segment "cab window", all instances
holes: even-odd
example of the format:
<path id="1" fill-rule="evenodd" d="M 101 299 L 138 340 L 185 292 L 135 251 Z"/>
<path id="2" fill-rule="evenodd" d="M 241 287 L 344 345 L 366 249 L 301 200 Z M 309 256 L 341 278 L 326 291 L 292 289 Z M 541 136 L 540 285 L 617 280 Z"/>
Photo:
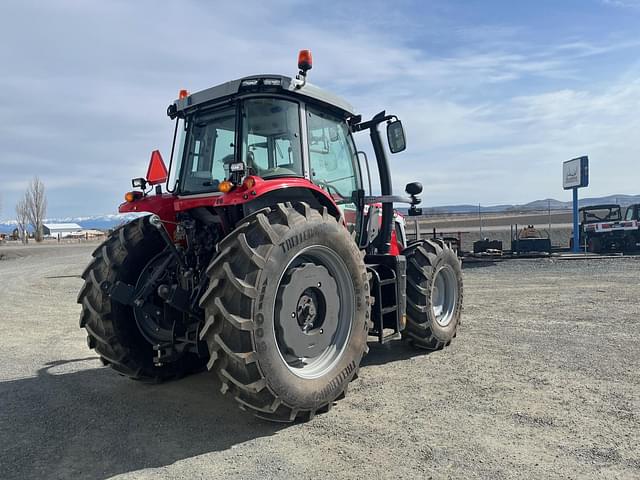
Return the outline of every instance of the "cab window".
<path id="1" fill-rule="evenodd" d="M 345 122 L 336 117 L 307 106 L 307 123 L 311 180 L 331 195 L 336 203 L 345 205 L 354 204 L 354 192 L 360 188 L 356 154 L 354 145 Z"/>
<path id="2" fill-rule="evenodd" d="M 257 98 L 246 100 L 243 105 L 242 122 L 244 160 L 250 173 L 254 174 L 266 179 L 285 176 L 303 176 L 301 148 L 299 106 L 296 102 L 275 98 Z"/>
<path id="3" fill-rule="evenodd" d="M 627 220 L 629 221 L 634 219 L 633 216 L 634 211 L 633 213 L 634 208 L 631 206 L 627 208 L 626 213 L 625 220 Z"/>
<path id="4" fill-rule="evenodd" d="M 226 178 L 228 165 L 234 161 L 235 143 L 236 109 L 235 106 L 201 114 L 192 118 L 182 168 L 181 193 L 197 193 L 217 191 L 218 183 Z"/>

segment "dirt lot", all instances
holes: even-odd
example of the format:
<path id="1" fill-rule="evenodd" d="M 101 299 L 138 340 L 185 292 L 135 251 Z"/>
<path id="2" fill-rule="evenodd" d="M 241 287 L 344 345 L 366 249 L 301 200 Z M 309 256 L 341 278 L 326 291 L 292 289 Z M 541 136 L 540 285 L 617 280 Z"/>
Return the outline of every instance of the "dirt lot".
<path id="1" fill-rule="evenodd" d="M 91 245 L 0 249 L 0 383 L 0 479 L 203 478 L 265 479 L 270 478 L 534 478 L 640 478 L 640 305 L 640 260 L 632 259 L 575 261 L 525 260 L 466 269 L 464 326 L 450 349 L 429 354 L 417 352 L 399 342 L 387 347 L 373 346 L 359 377 L 332 411 L 305 424 L 272 425 L 246 416 L 218 393 L 217 383 L 208 373 L 153 387 L 132 382 L 101 366 L 78 327 L 79 306 L 74 303 L 81 281 L 77 276 L 88 261 Z"/>

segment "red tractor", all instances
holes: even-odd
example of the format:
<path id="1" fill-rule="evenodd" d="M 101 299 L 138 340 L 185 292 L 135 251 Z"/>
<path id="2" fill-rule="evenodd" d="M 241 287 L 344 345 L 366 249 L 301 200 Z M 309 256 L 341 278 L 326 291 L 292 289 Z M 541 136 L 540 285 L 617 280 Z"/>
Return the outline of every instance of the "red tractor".
<path id="1" fill-rule="evenodd" d="M 417 347 L 436 350 L 451 344 L 460 321 L 463 293 L 461 265 L 453 251 L 438 239 L 407 242 L 402 217 L 394 211 L 393 202 L 410 203 L 409 214 L 416 214 L 422 187 L 418 182 L 406 185 L 407 197 L 394 196 L 386 152 L 378 126 L 385 122 L 389 149 L 393 154 L 405 149 L 404 127 L 396 117 L 382 112 L 365 122 L 346 101 L 305 82 L 312 61 L 309 51 L 301 51 L 297 78 L 257 74 L 191 94 L 185 91 L 168 107 L 168 116 L 176 122 L 169 170 L 156 150 L 152 155 L 147 177 L 131 180 L 136 191 L 128 192 L 119 212 L 151 212 L 116 229 L 95 252 L 83 275 L 85 282 L 77 298 L 82 307 L 80 326 L 86 329 L 88 346 L 96 350 L 104 364 L 133 379 L 154 382 L 175 378 L 206 368 L 216 371 L 224 392 L 234 397 L 241 408 L 263 418 L 278 421 L 308 419 L 330 408 L 356 376 L 370 335 L 382 343 L 403 337 Z M 360 162 L 369 169 L 365 155 L 359 156 L 352 134 L 368 131 L 380 176 L 381 196 L 365 195 Z"/>

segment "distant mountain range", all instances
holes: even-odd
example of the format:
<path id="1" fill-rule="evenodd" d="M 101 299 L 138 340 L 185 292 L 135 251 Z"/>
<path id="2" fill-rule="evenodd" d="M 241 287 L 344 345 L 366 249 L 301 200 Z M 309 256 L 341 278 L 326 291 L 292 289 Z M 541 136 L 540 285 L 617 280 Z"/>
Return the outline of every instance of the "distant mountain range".
<path id="1" fill-rule="evenodd" d="M 76 223 L 86 229 L 108 230 L 114 228 L 139 216 L 139 214 L 109 214 L 104 215 L 81 217 L 74 217 L 47 219 L 44 223 Z M 572 202 L 565 202 L 553 199 L 543 199 L 519 205 L 503 205 L 481 206 L 482 213 L 488 213 L 545 211 L 549 208 L 554 211 L 561 210 L 569 210 L 572 206 Z M 584 198 L 579 200 L 579 206 L 616 203 L 624 207 L 640 202 L 640 195 L 624 195 L 620 194 L 601 197 Z M 426 205 L 422 205 L 424 214 L 441 214 L 448 213 L 452 214 L 473 213 L 478 212 L 478 205 L 470 205 L 451 205 L 430 207 Z M 15 220 L 0 221 L 0 233 L 11 233 L 15 228 L 16 224 Z M 406 211 L 406 208 L 399 208 L 400 211 Z"/>
<path id="2" fill-rule="evenodd" d="M 107 230 L 112 229 L 120 225 L 140 216 L 139 214 L 109 214 L 104 215 L 81 217 L 71 217 L 46 219 L 44 223 L 75 223 L 86 229 Z M 16 228 L 16 224 L 15 220 L 0 221 L 0 233 L 10 233 Z"/>
<path id="3" fill-rule="evenodd" d="M 481 204 L 480 206 L 482 213 L 497 213 L 543 211 L 550 209 L 553 211 L 562 210 L 570 210 L 572 207 L 572 201 L 561 201 L 554 199 L 544 199 L 531 202 L 525 204 L 515 205 L 510 204 L 485 206 Z M 578 203 L 580 207 L 601 204 L 619 204 L 622 208 L 632 204 L 640 203 L 640 195 L 626 195 L 620 194 L 600 197 L 581 198 Z M 422 206 L 424 214 L 440 214 L 449 213 L 453 214 L 472 213 L 478 212 L 479 205 L 462 204 L 464 205 L 451 205 L 430 207 L 426 205 Z M 399 210 L 406 210 L 406 208 L 400 208 Z"/>

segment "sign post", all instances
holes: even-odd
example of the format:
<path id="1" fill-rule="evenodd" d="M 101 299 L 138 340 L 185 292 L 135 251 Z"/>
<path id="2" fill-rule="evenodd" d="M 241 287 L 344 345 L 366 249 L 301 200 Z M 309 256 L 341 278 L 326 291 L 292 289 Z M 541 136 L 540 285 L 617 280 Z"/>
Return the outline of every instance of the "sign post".
<path id="1" fill-rule="evenodd" d="M 572 251 L 576 253 L 580 252 L 580 245 L 579 241 L 580 237 L 579 226 L 578 188 L 587 187 L 589 180 L 588 157 L 584 156 L 563 162 L 563 188 L 566 190 L 570 189 L 573 190 L 573 246 Z"/>

